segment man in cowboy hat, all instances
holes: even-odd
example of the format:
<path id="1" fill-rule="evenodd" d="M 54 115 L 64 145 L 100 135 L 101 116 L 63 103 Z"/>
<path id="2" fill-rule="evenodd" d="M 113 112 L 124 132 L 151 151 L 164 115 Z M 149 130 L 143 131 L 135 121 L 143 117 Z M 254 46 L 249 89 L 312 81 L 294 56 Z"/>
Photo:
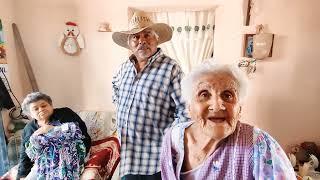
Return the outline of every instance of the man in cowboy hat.
<path id="1" fill-rule="evenodd" d="M 185 111 L 185 105 L 181 98 L 181 88 L 180 83 L 183 73 L 178 63 L 174 60 L 164 54 L 161 49 L 156 46 L 170 40 L 172 36 L 172 30 L 167 24 L 161 23 L 153 23 L 146 13 L 141 11 L 136 11 L 130 22 L 128 31 L 114 32 L 112 36 L 114 42 L 119 45 L 132 51 L 132 56 L 120 66 L 120 70 L 115 75 L 112 82 L 113 88 L 113 101 L 117 108 L 117 118 L 118 132 L 121 143 L 121 150 L 120 173 L 122 180 L 141 179 L 161 179 L 159 159 L 163 134 L 165 130 L 174 124 L 188 120 Z"/>

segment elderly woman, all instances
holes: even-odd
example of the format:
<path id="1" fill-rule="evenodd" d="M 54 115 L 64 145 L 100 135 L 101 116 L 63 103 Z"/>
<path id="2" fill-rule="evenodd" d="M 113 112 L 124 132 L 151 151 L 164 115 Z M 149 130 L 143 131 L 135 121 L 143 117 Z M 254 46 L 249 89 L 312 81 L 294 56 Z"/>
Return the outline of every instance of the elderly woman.
<path id="1" fill-rule="evenodd" d="M 168 130 L 164 137 L 161 156 L 161 175 L 164 180 L 185 179 L 187 180 L 228 179 L 295 179 L 295 173 L 286 155 L 278 143 L 267 133 L 259 129 L 239 121 L 242 107 L 245 97 L 247 89 L 247 80 L 245 75 L 236 67 L 230 65 L 214 64 L 207 63 L 200 66 L 183 79 L 182 84 L 182 95 L 188 104 L 187 108 L 191 118 L 190 122 L 182 123 L 175 126 Z"/>
<path id="2" fill-rule="evenodd" d="M 45 163 L 50 162 L 57 162 L 53 164 L 58 166 L 57 156 L 52 156 L 58 153 L 57 147 L 58 147 L 68 146 L 63 149 L 68 151 L 67 153 L 78 153 L 83 149 L 81 157 L 86 155 L 89 151 L 91 144 L 91 139 L 87 132 L 87 129 L 85 124 L 77 114 L 68 108 L 53 108 L 52 99 L 47 95 L 40 92 L 34 92 L 27 95 L 22 104 L 23 111 L 33 119 L 25 126 L 23 131 L 18 172 L 17 179 L 23 179 L 28 176 L 29 179 L 34 179 L 35 169 L 37 170 L 37 180 L 41 177 L 49 177 L 45 174 L 39 174 L 39 172 L 46 173 L 46 170 L 52 168 L 52 165 L 46 166 Z M 83 162 L 72 162 L 73 163 L 68 165 L 74 167 Z M 42 167 L 35 168 L 34 163 L 35 159 Z M 68 158 L 71 162 L 77 155 Z M 72 142 L 81 142 L 76 144 L 76 146 L 72 146 Z M 62 141 L 70 142 L 70 146 Z M 68 166 L 64 166 L 64 170 L 68 170 Z M 47 161 L 43 158 L 50 158 Z M 61 162 L 59 166 L 61 169 Z M 51 147 L 50 146 L 58 146 L 56 147 Z M 44 157 L 43 154 L 47 154 Z M 31 168 L 33 168 L 31 173 Z"/>

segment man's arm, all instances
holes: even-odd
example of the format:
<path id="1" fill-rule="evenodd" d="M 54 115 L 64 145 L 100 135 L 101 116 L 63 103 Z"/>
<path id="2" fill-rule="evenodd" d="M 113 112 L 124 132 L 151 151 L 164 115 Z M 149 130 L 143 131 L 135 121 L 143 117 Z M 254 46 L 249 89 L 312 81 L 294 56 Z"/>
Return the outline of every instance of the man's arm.
<path id="1" fill-rule="evenodd" d="M 186 110 L 186 106 L 185 102 L 182 98 L 181 93 L 181 82 L 183 75 L 183 73 L 179 65 L 176 64 L 173 68 L 172 70 L 171 77 L 171 90 L 170 94 L 172 99 L 173 99 L 175 106 L 175 120 L 172 124 L 172 126 L 179 123 L 188 121 L 190 120 L 187 114 Z"/>

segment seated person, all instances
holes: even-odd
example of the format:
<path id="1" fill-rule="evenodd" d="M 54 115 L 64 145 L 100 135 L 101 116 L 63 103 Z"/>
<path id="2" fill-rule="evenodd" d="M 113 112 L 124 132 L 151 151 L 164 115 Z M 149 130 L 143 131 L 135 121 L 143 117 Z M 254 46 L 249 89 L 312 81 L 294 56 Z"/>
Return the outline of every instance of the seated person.
<path id="1" fill-rule="evenodd" d="M 187 101 L 187 108 L 192 121 L 179 124 L 173 127 L 166 132 L 163 142 L 161 155 L 160 159 L 161 163 L 161 175 L 164 180 L 184 179 L 189 180 L 203 180 L 210 179 L 214 180 L 229 179 L 296 179 L 294 171 L 285 153 L 278 143 L 266 132 L 257 128 L 239 121 L 240 117 L 241 111 L 247 90 L 247 85 L 248 81 L 246 75 L 235 66 L 228 65 L 204 63 L 199 68 L 194 70 L 186 77 L 182 81 L 182 97 Z"/>
<path id="2" fill-rule="evenodd" d="M 29 143 L 26 146 L 26 152 L 28 156 L 31 160 L 35 162 L 33 167 L 28 175 L 25 180 L 44 179 L 80 179 L 80 175 L 83 169 L 84 161 L 86 153 L 85 146 L 82 140 L 82 135 L 81 131 L 76 123 L 64 123 L 60 126 L 55 126 L 45 134 L 32 133 Z"/>
<path id="3" fill-rule="evenodd" d="M 41 92 L 34 92 L 27 95 L 22 104 L 22 108 L 24 112 L 32 118 L 32 119 L 25 127 L 22 134 L 22 141 L 20 153 L 19 165 L 17 179 L 22 179 L 26 177 L 30 172 L 34 164 L 28 156 L 26 152 L 26 147 L 29 146 L 30 138 L 33 134 L 36 135 L 46 134 L 49 131 L 55 126 L 63 126 L 63 123 L 70 123 L 72 122 L 78 126 L 83 136 L 82 140 L 85 146 L 85 151 L 86 155 L 89 152 L 91 144 L 91 139 L 87 132 L 87 128 L 85 124 L 77 114 L 68 108 L 53 108 L 51 97 Z"/>

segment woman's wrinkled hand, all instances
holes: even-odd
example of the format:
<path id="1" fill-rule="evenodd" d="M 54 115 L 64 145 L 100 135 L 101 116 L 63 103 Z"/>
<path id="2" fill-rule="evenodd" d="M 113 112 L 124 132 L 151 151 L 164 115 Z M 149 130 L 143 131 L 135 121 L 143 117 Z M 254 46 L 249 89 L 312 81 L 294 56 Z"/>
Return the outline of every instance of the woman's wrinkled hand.
<path id="1" fill-rule="evenodd" d="M 45 124 L 46 125 L 41 126 L 39 129 L 34 132 L 35 135 L 39 135 L 44 134 L 51 130 L 54 126 Z"/>

